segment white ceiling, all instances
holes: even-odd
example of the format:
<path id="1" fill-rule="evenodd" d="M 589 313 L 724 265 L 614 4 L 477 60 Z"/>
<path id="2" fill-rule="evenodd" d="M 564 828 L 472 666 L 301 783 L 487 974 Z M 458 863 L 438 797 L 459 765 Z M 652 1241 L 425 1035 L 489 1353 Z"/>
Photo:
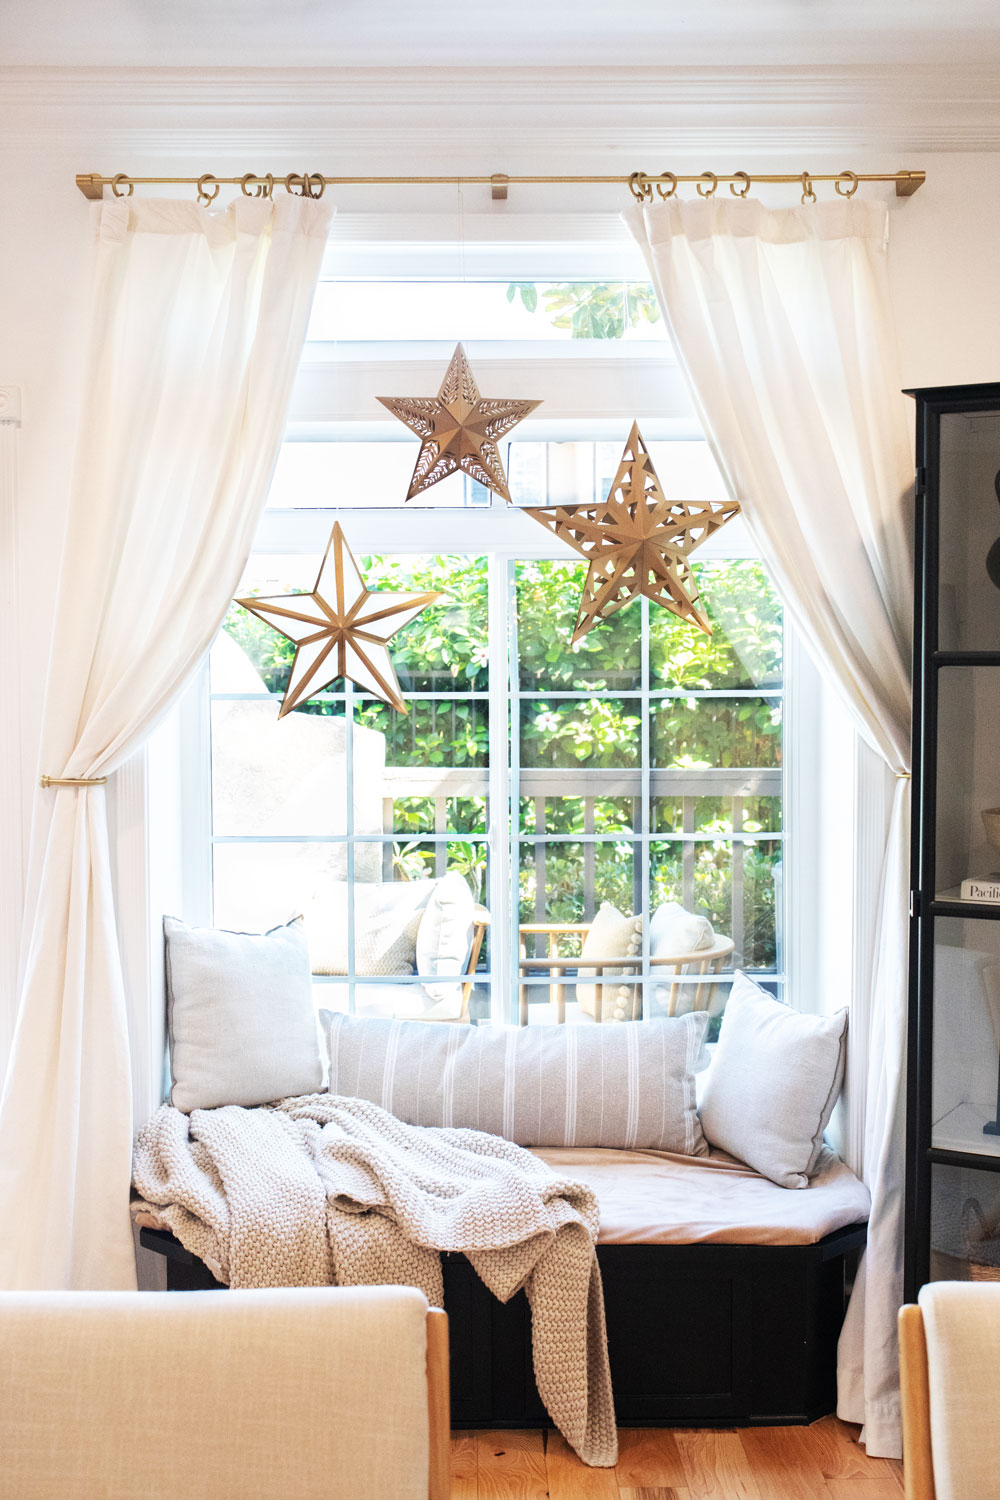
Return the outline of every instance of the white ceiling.
<path id="1" fill-rule="evenodd" d="M 511 0 L 489 4 L 475 0 L 245 0 L 0 0 L 0 62 L 6 66 L 408 66 L 472 65 L 617 66 L 877 65 L 996 63 L 1000 58 L 1000 4 L 995 0 L 702 0 Z"/>

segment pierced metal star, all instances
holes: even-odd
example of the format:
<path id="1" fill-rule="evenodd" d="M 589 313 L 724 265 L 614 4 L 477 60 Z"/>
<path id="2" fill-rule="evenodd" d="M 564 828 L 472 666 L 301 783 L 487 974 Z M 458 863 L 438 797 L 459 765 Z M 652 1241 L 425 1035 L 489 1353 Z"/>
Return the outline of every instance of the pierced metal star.
<path id="1" fill-rule="evenodd" d="M 460 469 L 511 503 L 505 470 L 496 443 L 539 405 L 540 401 L 482 398 L 461 342 L 457 345 L 437 397 L 376 398 L 422 440 L 406 497 L 407 501 Z"/>
<path id="2" fill-rule="evenodd" d="M 368 590 L 339 523 L 335 523 L 313 592 L 269 597 L 243 597 L 234 601 L 294 642 L 297 648 L 288 684 L 278 714 L 279 719 L 343 676 L 404 714 L 408 713 L 389 655 L 386 642 L 430 604 L 443 597 L 438 591 L 415 594 Z"/>
<path id="3" fill-rule="evenodd" d="M 686 558 L 702 542 L 740 512 L 738 502 L 711 503 L 670 501 L 664 496 L 644 440 L 634 422 L 607 498 L 602 503 L 530 508 L 524 510 L 590 562 L 573 642 L 637 597 L 644 596 L 712 635 L 711 627 L 699 599 L 696 581 Z"/>

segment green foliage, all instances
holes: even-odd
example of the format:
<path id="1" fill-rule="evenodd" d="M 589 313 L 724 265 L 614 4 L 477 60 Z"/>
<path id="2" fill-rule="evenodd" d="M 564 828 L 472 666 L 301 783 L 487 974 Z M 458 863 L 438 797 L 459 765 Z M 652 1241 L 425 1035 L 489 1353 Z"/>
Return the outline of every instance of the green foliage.
<path id="1" fill-rule="evenodd" d="M 545 285 L 542 292 L 545 311 L 552 326 L 560 330 L 570 330 L 572 339 L 620 339 L 628 328 L 643 322 L 651 324 L 658 322 L 661 314 L 650 282 L 573 282 Z M 532 313 L 538 309 L 538 286 L 530 282 L 512 282 L 507 287 L 507 301 L 512 302 L 517 295 L 526 310 Z"/>

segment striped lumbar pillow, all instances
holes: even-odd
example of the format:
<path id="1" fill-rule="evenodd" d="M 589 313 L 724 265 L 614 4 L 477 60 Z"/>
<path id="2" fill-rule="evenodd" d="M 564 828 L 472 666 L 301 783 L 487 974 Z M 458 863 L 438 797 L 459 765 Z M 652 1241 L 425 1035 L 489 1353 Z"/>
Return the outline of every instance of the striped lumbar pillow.
<path id="1" fill-rule="evenodd" d="M 322 1010 L 320 1017 L 328 1039 L 331 1093 L 371 1100 L 409 1124 L 473 1128 L 501 1136 L 524 1146 L 593 1146 L 666 1150 L 698 1157 L 709 1152 L 696 1111 L 694 1074 L 702 1062 L 707 1012 L 617 1026 L 443 1027 L 380 1018 L 358 1018 Z"/>

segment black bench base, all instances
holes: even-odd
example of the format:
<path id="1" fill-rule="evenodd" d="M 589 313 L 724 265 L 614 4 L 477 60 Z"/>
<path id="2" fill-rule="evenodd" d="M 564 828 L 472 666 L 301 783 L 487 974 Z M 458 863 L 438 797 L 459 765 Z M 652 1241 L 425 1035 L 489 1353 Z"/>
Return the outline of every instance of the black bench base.
<path id="1" fill-rule="evenodd" d="M 865 1225 L 855 1225 L 828 1235 L 815 1245 L 786 1247 L 743 1245 L 608 1245 L 597 1248 L 604 1288 L 611 1370 L 619 1426 L 738 1426 L 806 1424 L 836 1409 L 836 1347 L 846 1305 L 847 1272 L 865 1241 Z M 462 1255 L 445 1255 L 444 1262 L 445 1306 L 450 1318 L 452 1426 L 514 1428 L 551 1425 L 536 1388 L 532 1369 L 529 1308 L 523 1292 L 504 1305 L 493 1298 Z M 140 1243 L 166 1256 L 168 1290 L 199 1290 L 220 1286 L 204 1265 L 166 1232 L 142 1229 Z"/>

